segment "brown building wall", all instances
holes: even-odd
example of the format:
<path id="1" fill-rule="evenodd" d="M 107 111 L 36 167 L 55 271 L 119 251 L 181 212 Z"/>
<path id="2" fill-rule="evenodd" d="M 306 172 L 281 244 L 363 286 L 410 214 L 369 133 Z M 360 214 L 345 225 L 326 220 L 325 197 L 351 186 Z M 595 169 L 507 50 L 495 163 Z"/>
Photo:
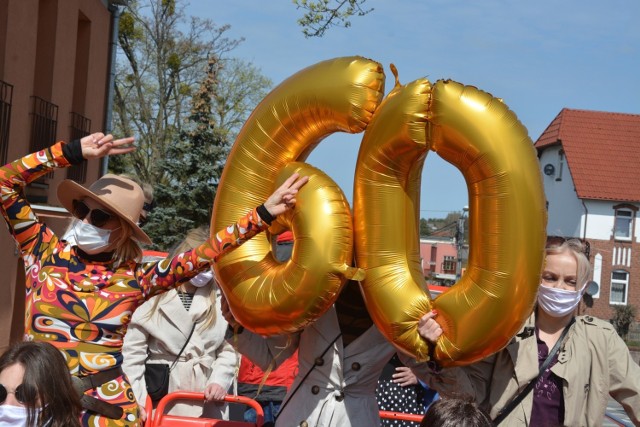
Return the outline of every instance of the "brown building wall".
<path id="1" fill-rule="evenodd" d="M 583 313 L 588 313 L 605 320 L 610 320 L 613 316 L 615 306 L 610 304 L 611 284 L 611 275 L 614 270 L 623 270 L 629 272 L 629 281 L 627 295 L 627 305 L 633 305 L 636 309 L 636 321 L 640 320 L 640 244 L 635 242 L 629 242 L 615 241 L 612 239 L 608 241 L 596 240 L 588 240 L 591 246 L 590 251 L 590 260 L 593 269 L 595 256 L 599 253 L 602 257 L 602 269 L 599 298 L 594 298 L 594 303 L 592 308 L 587 308 L 583 306 Z M 626 249 L 631 251 L 631 260 L 629 268 L 625 265 L 612 263 L 614 249 L 618 251 Z"/>
<path id="2" fill-rule="evenodd" d="M 90 132 L 102 131 L 104 127 L 110 61 L 111 17 L 106 0 L 2 0 L 0 4 L 0 80 L 13 86 L 9 132 L 9 144 L 5 161 L 10 162 L 31 152 L 34 95 L 58 107 L 57 124 L 54 140 L 69 140 L 71 135 L 71 113 L 76 113 L 90 120 Z M 17 255 L 14 242 L 5 230 L 0 235 L 0 351 L 13 340 L 20 339 L 23 330 L 24 306 L 24 275 L 22 263 Z M 46 197 L 46 203 L 38 203 L 34 207 L 41 220 L 58 232 L 63 232 L 68 221 L 68 214 L 60 209 L 55 191 L 60 181 L 66 178 L 67 171 L 57 170 L 52 177 L 45 179 L 43 188 L 35 190 Z M 99 161 L 90 161 L 87 169 L 86 182 L 93 182 L 100 174 Z"/>

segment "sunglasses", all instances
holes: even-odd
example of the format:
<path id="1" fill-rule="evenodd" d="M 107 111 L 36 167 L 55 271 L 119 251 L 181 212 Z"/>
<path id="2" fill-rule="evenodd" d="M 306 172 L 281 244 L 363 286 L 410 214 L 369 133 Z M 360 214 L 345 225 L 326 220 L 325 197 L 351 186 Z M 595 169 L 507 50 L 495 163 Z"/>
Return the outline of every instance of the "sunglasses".
<path id="1" fill-rule="evenodd" d="M 571 237 L 567 238 L 562 236 L 548 236 L 546 246 L 549 247 L 556 247 L 561 245 L 568 241 L 573 241 L 581 243 L 581 251 L 589 260 L 590 256 L 590 243 L 587 241 L 579 238 Z"/>
<path id="2" fill-rule="evenodd" d="M 21 404 L 25 404 L 26 400 L 25 392 L 24 391 L 23 384 L 18 385 L 13 392 L 8 391 L 6 387 L 2 384 L 0 384 L 0 404 L 3 404 L 7 398 L 8 394 L 14 394 L 16 400 Z"/>
<path id="3" fill-rule="evenodd" d="M 73 213 L 72 211 L 73 216 L 81 220 L 85 219 L 89 214 L 89 220 L 91 224 L 97 227 L 103 227 L 114 215 L 104 210 L 99 208 L 91 209 L 82 201 L 78 200 L 73 200 L 72 203 Z"/>

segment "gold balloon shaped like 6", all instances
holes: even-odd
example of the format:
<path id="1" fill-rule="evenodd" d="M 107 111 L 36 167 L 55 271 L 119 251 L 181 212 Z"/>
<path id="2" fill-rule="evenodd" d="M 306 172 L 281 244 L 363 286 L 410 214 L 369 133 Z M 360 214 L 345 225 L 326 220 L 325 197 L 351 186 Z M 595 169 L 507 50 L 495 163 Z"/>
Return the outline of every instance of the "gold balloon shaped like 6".
<path id="1" fill-rule="evenodd" d="M 438 81 L 432 86 L 425 78 L 403 86 L 398 83 L 376 112 L 364 135 L 358 158 L 354 186 L 354 223 L 357 265 L 367 273 L 361 287 L 368 310 L 379 329 L 397 348 L 423 361 L 433 357 L 445 366 L 464 365 L 481 359 L 501 349 L 522 326 L 534 306 L 543 261 L 546 221 L 545 199 L 535 151 L 525 128 L 501 101 L 478 89 L 450 81 Z M 468 186 L 470 207 L 469 228 L 470 251 L 467 270 L 458 283 L 431 302 L 420 263 L 418 231 L 421 170 L 428 150 L 433 150 L 461 171 Z M 417 332 L 417 324 L 420 317 L 432 308 L 438 311 L 437 321 L 443 326 L 444 334 L 433 349 Z"/>
<path id="2" fill-rule="evenodd" d="M 296 169 L 311 178 L 298 195 L 298 206 L 292 214 L 278 220 L 270 230 L 277 233 L 284 228 L 292 228 L 296 239 L 291 260 L 281 264 L 273 257 L 268 233 L 257 236 L 219 260 L 214 267 L 232 313 L 243 326 L 259 334 L 268 335 L 296 331 L 316 319 L 333 304 L 347 278 L 362 278 L 361 271 L 351 267 L 353 256 L 353 226 L 349 207 L 339 187 L 317 169 L 291 162 L 303 162 L 316 145 L 325 137 L 337 131 L 356 133 L 365 129 L 384 94 L 384 74 L 380 63 L 360 57 L 346 57 L 321 62 L 296 73 L 278 86 L 257 106 L 241 130 L 227 159 L 214 203 L 211 228 L 218 230 L 264 201 L 271 193 L 277 181 L 281 182 Z"/>

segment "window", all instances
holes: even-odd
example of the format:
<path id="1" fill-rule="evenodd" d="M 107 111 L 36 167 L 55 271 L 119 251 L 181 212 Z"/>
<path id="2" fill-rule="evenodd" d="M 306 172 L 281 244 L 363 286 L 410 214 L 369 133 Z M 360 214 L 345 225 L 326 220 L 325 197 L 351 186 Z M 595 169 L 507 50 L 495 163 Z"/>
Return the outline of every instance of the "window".
<path id="1" fill-rule="evenodd" d="M 564 165 L 564 150 L 560 149 L 558 153 L 558 173 L 556 179 L 556 181 L 562 181 L 562 177 Z"/>
<path id="2" fill-rule="evenodd" d="M 444 260 L 442 264 L 442 268 L 443 272 L 451 272 L 456 270 L 456 261 L 454 257 L 452 256 L 444 256 Z"/>
<path id="3" fill-rule="evenodd" d="M 634 214 L 631 210 L 625 209 L 617 209 L 615 212 L 614 235 L 614 240 L 631 240 L 632 236 L 632 230 Z"/>
<path id="4" fill-rule="evenodd" d="M 616 270 L 612 272 L 611 281 L 610 304 L 615 305 L 627 305 L 627 293 L 629 281 L 629 273 L 625 271 L 621 270 Z"/>

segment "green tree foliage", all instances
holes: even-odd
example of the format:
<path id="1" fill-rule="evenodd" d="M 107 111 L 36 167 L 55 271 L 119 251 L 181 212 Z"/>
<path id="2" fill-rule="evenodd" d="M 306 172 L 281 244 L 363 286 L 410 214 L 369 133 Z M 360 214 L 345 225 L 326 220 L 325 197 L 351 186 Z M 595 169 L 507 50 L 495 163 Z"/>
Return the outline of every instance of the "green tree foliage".
<path id="1" fill-rule="evenodd" d="M 265 95 L 272 83 L 253 65 L 229 56 L 242 40 L 233 40 L 224 36 L 230 26 L 216 26 L 211 20 L 185 16 L 183 0 L 133 0 L 122 11 L 119 28 L 119 54 L 117 59 L 113 119 L 113 133 L 117 135 L 132 135 L 136 137 L 137 151 L 125 156 L 114 156 L 109 159 L 109 170 L 114 173 L 129 173 L 153 185 L 156 195 L 156 206 L 145 229 L 156 244 L 156 248 L 165 250 L 174 238 L 166 235 L 180 233 L 202 223 L 203 210 L 210 210 L 215 192 L 202 190 L 220 177 L 216 172 L 224 163 L 224 158 L 219 159 L 217 148 L 224 147 L 224 154 L 252 110 Z M 216 148 L 199 146 L 200 140 L 189 140 L 191 136 L 199 138 L 208 138 Z M 199 129 L 205 123 L 209 134 Z M 170 221 L 166 226 L 160 226 L 160 221 Z M 187 173 L 191 173 L 192 179 L 184 180 Z M 210 197 L 206 202 L 199 200 L 206 195 Z M 209 102 L 207 109 L 198 103 Z M 168 196 L 170 188 L 176 200 Z M 205 73 L 210 81 L 202 82 Z M 191 158 L 200 158 L 198 165 Z M 202 93 L 202 89 L 207 91 L 206 98 Z"/>
<path id="2" fill-rule="evenodd" d="M 631 323 L 635 320 L 635 307 L 630 305 L 616 305 L 612 308 L 614 309 L 614 314 L 611 322 L 620 336 L 624 339 L 626 339 L 628 334 Z"/>
<path id="3" fill-rule="evenodd" d="M 307 38 L 312 37 L 322 37 L 327 29 L 336 26 L 347 28 L 351 26 L 350 18 L 353 16 L 364 16 L 375 9 L 364 9 L 363 6 L 367 0 L 292 0 L 298 9 L 302 9 L 306 11 L 302 18 L 298 19 L 298 23 L 302 28 L 303 33 Z"/>
<path id="4" fill-rule="evenodd" d="M 179 242 L 190 229 L 209 223 L 212 205 L 230 144 L 218 133 L 212 112 L 219 66 L 215 58 L 210 58 L 206 75 L 201 84 L 200 88 L 193 98 L 193 104 L 187 124 L 181 133 L 179 141 L 169 146 L 167 156 L 162 163 L 162 168 L 171 179 L 156 186 L 156 198 L 159 205 L 147 226 L 149 233 L 154 235 L 154 245 L 163 248 L 168 248 Z"/>

